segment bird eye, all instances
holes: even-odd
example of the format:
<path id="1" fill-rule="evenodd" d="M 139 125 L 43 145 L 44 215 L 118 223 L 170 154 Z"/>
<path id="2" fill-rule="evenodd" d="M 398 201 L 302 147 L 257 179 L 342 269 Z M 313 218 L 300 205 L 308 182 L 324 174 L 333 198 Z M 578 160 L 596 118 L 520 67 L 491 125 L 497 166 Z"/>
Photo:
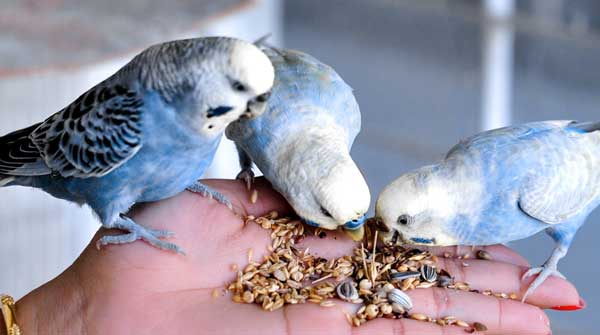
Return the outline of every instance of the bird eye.
<path id="1" fill-rule="evenodd" d="M 397 223 L 404 225 L 407 225 L 412 224 L 414 218 L 409 215 L 405 214 L 402 215 L 400 215 L 397 220 Z"/>
<path id="2" fill-rule="evenodd" d="M 256 101 L 261 102 L 265 102 L 269 99 L 270 95 L 270 92 L 268 92 L 263 94 L 262 94 L 256 97 Z"/>
<path id="3" fill-rule="evenodd" d="M 234 81 L 232 85 L 233 89 L 240 92 L 245 92 L 247 90 L 246 86 L 239 82 L 240 81 Z"/>
<path id="4" fill-rule="evenodd" d="M 332 217 L 330 213 L 323 207 L 321 205 L 320 209 L 323 215 L 324 214 L 326 216 L 331 218 Z"/>

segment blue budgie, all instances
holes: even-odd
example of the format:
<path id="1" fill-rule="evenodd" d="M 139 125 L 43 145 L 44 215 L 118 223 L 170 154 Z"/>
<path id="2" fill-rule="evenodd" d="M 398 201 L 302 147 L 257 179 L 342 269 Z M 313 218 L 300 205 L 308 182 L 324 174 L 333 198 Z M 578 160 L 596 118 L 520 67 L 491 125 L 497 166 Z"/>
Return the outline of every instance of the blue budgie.
<path id="1" fill-rule="evenodd" d="M 252 161 L 256 164 L 277 191 L 283 195 L 302 219 L 308 224 L 328 229 L 335 229 L 343 225 L 349 235 L 356 239 L 361 237 L 365 214 L 370 204 L 370 193 L 364 178 L 349 154 L 350 148 L 360 129 L 361 119 L 359 108 L 351 89 L 333 69 L 303 52 L 266 47 L 262 50 L 268 55 L 275 68 L 275 81 L 266 112 L 260 117 L 251 120 L 245 119 L 234 122 L 227 127 L 226 136 L 236 142 L 242 168 L 240 176 L 248 181 L 252 179 Z"/>
<path id="2" fill-rule="evenodd" d="M 567 252 L 576 232 L 593 209 L 600 205 L 600 122 L 581 123 L 570 121 L 548 121 L 531 123 L 484 132 L 467 139 L 455 146 L 440 163 L 405 174 L 386 187 L 378 197 L 376 208 L 377 225 L 384 229 L 383 241 L 394 243 L 398 240 L 413 244 L 444 245 L 486 245 L 526 238 L 542 230 L 546 231 L 557 244 L 551 256 L 540 268 L 531 268 L 523 277 L 538 275 L 523 296 L 523 301 L 550 275 L 562 276 L 557 269 L 557 263 Z"/>
<path id="3" fill-rule="evenodd" d="M 0 186 L 18 185 L 39 188 L 58 198 L 90 206 L 106 228 L 117 228 L 128 232 L 122 235 L 101 237 L 97 245 L 126 243 L 141 239 L 158 248 L 183 252 L 178 246 L 160 239 L 172 235 L 170 231 L 148 229 L 137 224 L 124 214 L 135 203 L 156 201 L 170 197 L 187 189 L 213 198 L 231 207 L 229 201 L 218 192 L 197 181 L 211 162 L 226 125 L 242 117 L 255 117 L 263 112 L 274 80 L 274 69 L 268 57 L 256 46 L 247 42 L 227 37 L 207 37 L 168 42 L 148 48 L 113 75 L 89 90 L 62 110 L 42 122 L 0 137 Z"/>

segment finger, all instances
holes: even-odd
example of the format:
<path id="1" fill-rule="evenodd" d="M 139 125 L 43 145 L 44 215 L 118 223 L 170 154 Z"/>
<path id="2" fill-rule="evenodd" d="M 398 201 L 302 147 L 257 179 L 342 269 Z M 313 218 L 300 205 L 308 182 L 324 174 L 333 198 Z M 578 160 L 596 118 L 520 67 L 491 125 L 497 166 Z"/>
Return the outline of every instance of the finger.
<path id="1" fill-rule="evenodd" d="M 258 177 L 253 184 L 253 188 L 259 193 L 255 203 L 252 203 L 249 195 L 244 183 L 237 180 L 213 179 L 202 180 L 203 183 L 217 190 L 227 196 L 233 204 L 235 212 L 245 216 L 249 215 L 258 216 L 263 215 L 271 211 L 276 211 L 280 214 L 290 214 L 291 208 L 287 202 L 278 192 L 274 190 L 269 182 L 263 177 Z"/>
<path id="2" fill-rule="evenodd" d="M 408 319 L 377 319 L 368 322 L 361 326 L 352 330 L 352 335 L 368 335 L 372 334 L 376 335 L 383 334 L 406 335 L 418 334 L 437 335 L 435 334 L 446 335 L 463 335 L 467 334 L 464 328 L 453 326 L 447 326 L 443 328 L 436 324 L 428 322 L 419 321 Z"/>
<path id="3" fill-rule="evenodd" d="M 478 252 L 483 251 L 484 252 L 483 256 L 489 256 L 491 260 L 513 264 L 528 267 L 530 266 L 529 262 L 522 256 L 515 251 L 503 245 L 497 244 L 498 245 L 482 246 L 460 246 L 438 247 L 418 246 L 419 249 L 430 251 L 433 254 L 442 257 L 454 258 L 459 257 L 469 259 L 478 258 Z"/>
<path id="4" fill-rule="evenodd" d="M 356 312 L 357 305 L 336 302 L 336 306 L 326 308 L 313 304 L 295 305 L 284 308 L 284 316 L 287 323 L 286 328 L 289 334 L 390 334 L 401 335 L 424 334 L 465 334 L 464 330 L 457 327 L 447 327 L 443 329 L 436 324 L 425 322 L 406 319 L 380 319 L 372 320 L 358 327 L 351 326 L 347 319 L 347 315 L 351 315 Z"/>
<path id="5" fill-rule="evenodd" d="M 471 259 L 465 260 L 461 260 L 446 258 L 440 258 L 438 261 L 438 266 L 446 270 L 455 280 L 468 283 L 471 289 L 482 291 L 491 290 L 496 293 L 517 293 L 518 299 L 520 299 L 534 278 L 529 278 L 526 280 L 521 280 L 522 276 L 528 268 L 511 264 L 500 262 Z M 569 281 L 555 277 L 550 277 L 528 297 L 528 303 L 544 308 L 549 308 L 553 306 L 575 306 L 579 305 L 579 295 L 575 287 Z"/>
<path id="6" fill-rule="evenodd" d="M 501 245 L 496 245 L 484 248 L 491 256 L 494 261 L 480 260 L 471 258 L 463 259 L 438 257 L 438 267 L 446 270 L 458 281 L 469 283 L 470 287 L 481 292 L 489 290 L 495 293 L 516 293 L 518 298 L 520 299 L 533 279 L 533 277 L 521 282 L 521 277 L 528 267 L 515 265 L 510 262 L 495 261 L 497 259 L 514 261 L 518 259 L 518 255 L 508 248 Z M 580 305 L 579 295 L 575 287 L 567 281 L 554 277 L 549 277 L 528 299 L 528 303 L 544 308 L 550 308 L 554 306 L 576 306 Z M 312 254 L 330 259 L 331 258 L 351 254 L 356 244 L 344 237 L 343 233 L 337 232 L 327 232 L 327 237 L 322 239 L 315 236 L 308 236 L 298 244 L 298 248 L 309 248 Z M 434 254 L 442 254 L 456 248 L 432 248 Z"/>
<path id="7" fill-rule="evenodd" d="M 411 313 L 421 313 L 437 319 L 449 316 L 453 316 L 470 324 L 477 322 L 484 324 L 488 329 L 485 334 L 550 334 L 549 319 L 542 310 L 537 307 L 517 301 L 497 298 L 469 292 L 438 288 L 430 289 L 416 289 L 407 292 L 412 299 L 414 307 Z"/>

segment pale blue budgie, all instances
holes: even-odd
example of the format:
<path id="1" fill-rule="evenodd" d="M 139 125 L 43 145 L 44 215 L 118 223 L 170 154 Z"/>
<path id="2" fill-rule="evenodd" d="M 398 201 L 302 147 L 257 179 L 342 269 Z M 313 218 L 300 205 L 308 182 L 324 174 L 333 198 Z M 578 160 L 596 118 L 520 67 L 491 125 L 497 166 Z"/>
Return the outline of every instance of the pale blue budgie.
<path id="1" fill-rule="evenodd" d="M 361 117 L 358 105 L 351 89 L 333 69 L 303 52 L 266 47 L 262 50 L 268 55 L 275 68 L 275 81 L 266 111 L 261 117 L 236 121 L 227 127 L 226 136 L 237 143 L 242 168 L 241 177 L 248 180 L 252 178 L 252 161 L 256 164 L 277 191 L 285 197 L 299 216 L 308 224 L 328 229 L 335 229 L 343 225 L 349 234 L 356 239 L 361 237 L 365 214 L 370 204 L 370 193 L 363 176 L 349 154 L 352 143 L 360 130 Z"/>
<path id="2" fill-rule="evenodd" d="M 442 245 L 487 245 L 523 239 L 545 229 L 557 244 L 550 258 L 539 268 L 531 268 L 523 278 L 538 274 L 523 297 L 523 301 L 550 275 L 562 276 L 557 269 L 557 263 L 566 254 L 576 232 L 593 209 L 600 205 L 600 122 L 580 123 L 569 121 L 548 121 L 531 123 L 484 132 L 462 141 L 452 149 L 440 163 L 405 174 L 386 187 L 378 197 L 375 214 L 378 225 L 384 228 L 383 241 L 394 243 L 398 240 L 413 244 Z"/>
<path id="3" fill-rule="evenodd" d="M 255 117 L 263 112 L 274 80 L 274 69 L 266 55 L 251 43 L 227 37 L 208 37 L 174 41 L 156 45 L 146 49 L 113 75 L 89 90 L 72 103 L 45 121 L 0 137 L 0 186 L 20 185 L 39 188 L 58 198 L 90 206 L 106 228 L 117 228 L 129 232 L 119 236 L 104 236 L 98 241 L 98 245 L 126 243 L 141 239 L 156 247 L 181 252 L 180 248 L 159 238 L 173 235 L 170 231 L 146 229 L 124 215 L 134 203 L 156 201 L 170 197 L 188 188 L 232 206 L 221 194 L 197 181 L 211 162 L 225 127 L 242 116 Z"/>

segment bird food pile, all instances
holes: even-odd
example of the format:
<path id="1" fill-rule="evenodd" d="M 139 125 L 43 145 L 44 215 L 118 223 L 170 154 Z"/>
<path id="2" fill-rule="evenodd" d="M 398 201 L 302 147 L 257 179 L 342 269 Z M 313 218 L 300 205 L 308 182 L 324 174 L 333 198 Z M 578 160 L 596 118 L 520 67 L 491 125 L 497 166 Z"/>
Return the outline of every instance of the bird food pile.
<path id="1" fill-rule="evenodd" d="M 356 247 L 353 254 L 333 259 L 312 256 L 308 250 L 300 250 L 293 245 L 305 236 L 305 227 L 300 221 L 287 218 L 278 218 L 276 212 L 271 212 L 269 215 L 257 218 L 247 217 L 246 224 L 253 222 L 271 231 L 270 255 L 266 256 L 261 262 L 252 261 L 252 249 L 248 255 L 249 264 L 237 272 L 237 279 L 227 287 L 234 302 L 256 304 L 266 311 L 274 311 L 288 304 L 314 303 L 324 307 L 334 307 L 336 298 L 361 305 L 355 315 L 346 314 L 348 322 L 354 326 L 359 326 L 370 320 L 383 317 L 392 319 L 405 318 L 436 323 L 441 326 L 454 325 L 465 328 L 467 332 L 482 331 L 487 330 L 486 326 L 480 323 L 469 324 L 452 316 L 436 319 L 417 313 L 410 313 L 413 305 L 410 297 L 403 292 L 420 288 L 441 287 L 466 291 L 472 291 L 467 283 L 457 282 L 444 270 L 436 267 L 437 257 L 428 252 L 415 249 L 407 249 L 400 246 L 376 246 L 376 231 L 372 242 L 366 246 Z M 516 296 L 503 293 L 495 296 L 507 298 L 516 298 Z M 315 228 L 314 234 L 323 236 L 324 232 Z M 488 256 L 482 253 L 482 258 Z M 369 233 L 365 236 L 374 236 Z"/>

